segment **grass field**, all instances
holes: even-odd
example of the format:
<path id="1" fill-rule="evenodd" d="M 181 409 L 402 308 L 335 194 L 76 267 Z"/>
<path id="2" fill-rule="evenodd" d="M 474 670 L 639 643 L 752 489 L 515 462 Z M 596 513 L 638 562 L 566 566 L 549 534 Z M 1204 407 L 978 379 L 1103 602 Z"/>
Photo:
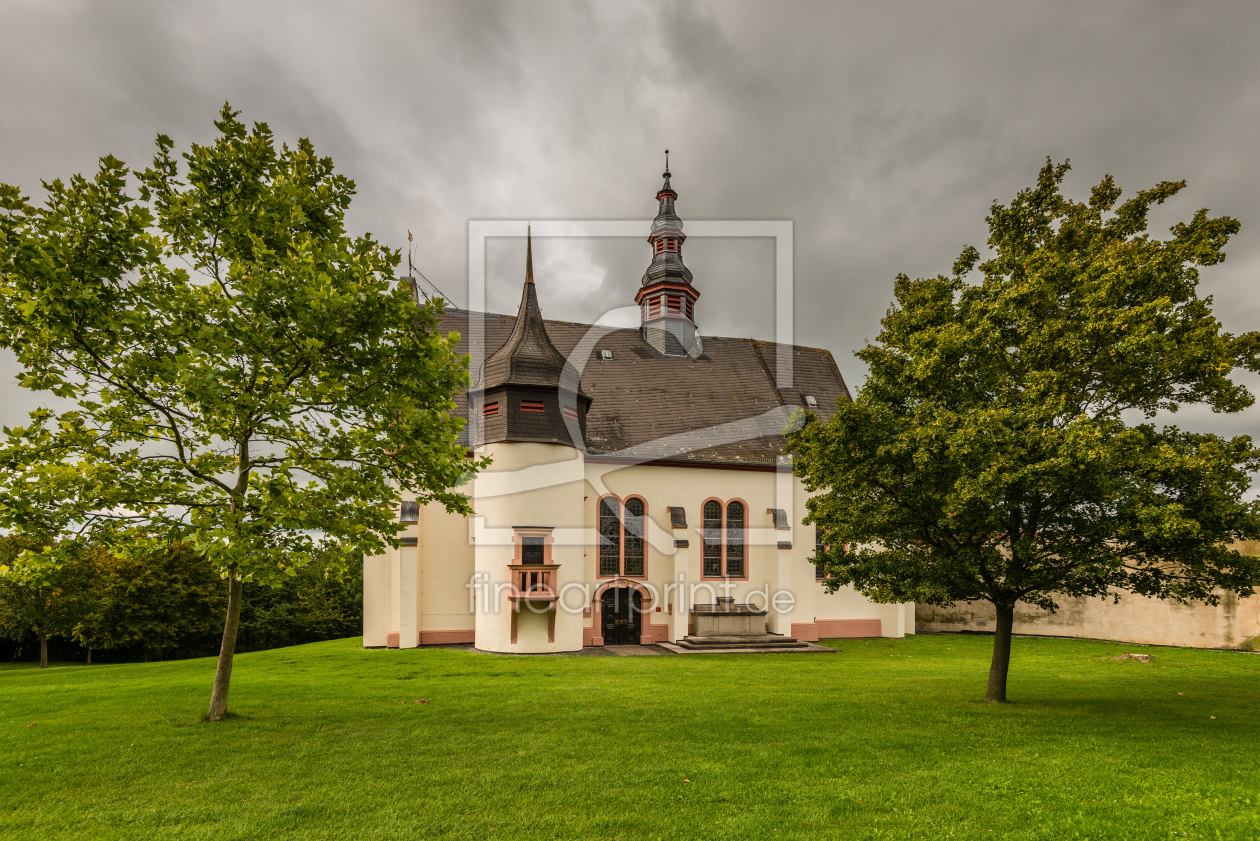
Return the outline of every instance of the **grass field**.
<path id="1" fill-rule="evenodd" d="M 0 666 L 0 836 L 7 838 L 338 838 L 696 838 L 700 839 L 941 838 L 1062 839 L 1260 838 L 1260 655 L 1042 639 L 1015 640 L 1009 706 L 981 704 L 991 639 L 927 635 L 899 640 L 840 640 L 837 655 L 507 657 L 453 650 L 367 651 L 347 639 L 237 657 L 230 720 L 205 724 L 213 660 L 49 669 Z M 1149 663 L 1107 660 L 1128 649 L 1156 655 Z"/>

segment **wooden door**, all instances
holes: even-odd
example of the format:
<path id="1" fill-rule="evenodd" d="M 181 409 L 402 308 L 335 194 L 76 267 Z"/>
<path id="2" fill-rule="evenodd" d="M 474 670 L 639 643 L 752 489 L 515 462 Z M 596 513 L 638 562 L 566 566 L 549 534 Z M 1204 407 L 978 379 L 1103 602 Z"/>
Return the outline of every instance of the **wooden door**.
<path id="1" fill-rule="evenodd" d="M 606 645 L 640 644 L 642 620 L 642 596 L 638 590 L 631 588 L 614 588 L 605 591 L 601 599 L 602 633 Z"/>

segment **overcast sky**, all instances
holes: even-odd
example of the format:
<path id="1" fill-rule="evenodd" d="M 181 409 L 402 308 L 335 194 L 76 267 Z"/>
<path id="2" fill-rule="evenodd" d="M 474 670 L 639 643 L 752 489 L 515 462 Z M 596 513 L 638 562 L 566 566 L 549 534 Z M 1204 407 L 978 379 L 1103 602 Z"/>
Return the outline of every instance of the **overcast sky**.
<path id="1" fill-rule="evenodd" d="M 349 224 L 399 249 L 414 232 L 417 267 L 457 304 L 466 304 L 468 222 L 485 219 L 651 219 L 667 146 L 683 220 L 790 220 L 794 228 L 795 340 L 831 350 L 850 385 L 860 388 L 864 370 L 851 353 L 877 334 L 897 272 L 920 276 L 947 272 L 964 244 L 984 245 L 987 207 L 1030 184 L 1046 157 L 1073 161 L 1066 191 L 1080 197 L 1107 172 L 1129 193 L 1164 179 L 1188 179 L 1189 188 L 1154 217 L 1157 233 L 1203 206 L 1243 222 L 1225 264 L 1204 271 L 1203 281 L 1227 330 L 1253 330 L 1260 320 L 1260 5 L 1254 2 L 662 3 L 144 2 L 81 3 L 5 0 L 0 6 L 0 179 L 39 196 L 39 181 L 92 170 L 105 152 L 140 167 L 151 159 L 153 135 L 165 131 L 180 145 L 213 138 L 212 120 L 224 100 L 290 141 L 305 135 L 358 184 Z M 546 317 L 590 322 L 631 303 L 650 253 L 641 240 L 536 240 L 538 294 Z M 704 334 L 774 338 L 773 241 L 691 238 L 683 250 L 700 293 L 696 317 Z M 514 312 L 523 275 L 523 242 L 504 238 L 487 245 L 490 309 Z M 19 393 L 12 357 L 0 358 L 0 423 L 17 424 L 40 398 Z M 1227 419 L 1190 411 L 1179 422 L 1224 432 L 1257 432 L 1258 409 Z"/>

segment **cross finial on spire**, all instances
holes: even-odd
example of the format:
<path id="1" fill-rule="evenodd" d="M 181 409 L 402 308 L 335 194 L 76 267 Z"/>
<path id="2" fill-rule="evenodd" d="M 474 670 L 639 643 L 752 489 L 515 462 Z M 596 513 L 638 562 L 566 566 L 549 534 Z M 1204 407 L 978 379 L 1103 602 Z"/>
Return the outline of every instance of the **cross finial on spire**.
<path id="1" fill-rule="evenodd" d="M 531 232 L 532 224 L 527 223 L 527 257 L 526 274 L 525 283 L 534 283 L 532 264 L 532 236 Z"/>

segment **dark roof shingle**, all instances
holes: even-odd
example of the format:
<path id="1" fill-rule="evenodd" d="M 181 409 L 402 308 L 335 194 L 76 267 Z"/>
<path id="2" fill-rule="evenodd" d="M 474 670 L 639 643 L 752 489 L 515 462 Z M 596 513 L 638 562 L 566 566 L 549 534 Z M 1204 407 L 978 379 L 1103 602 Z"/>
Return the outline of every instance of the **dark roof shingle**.
<path id="1" fill-rule="evenodd" d="M 815 397 L 818 417 L 825 422 L 835 410 L 836 401 L 850 395 L 831 354 L 825 350 L 735 338 L 703 337 L 703 353 L 697 358 L 661 355 L 643 340 L 639 330 L 546 320 L 546 329 L 556 349 L 581 373 L 581 390 L 593 400 L 587 416 L 587 454 L 638 462 L 662 461 L 751 466 L 773 466 L 786 447 L 782 435 L 794 410 L 805 408 L 805 394 Z M 472 353 L 479 326 L 483 331 L 481 351 L 483 361 L 506 343 L 517 320 L 513 316 L 447 310 L 441 324 L 443 331 L 459 331 L 461 353 Z M 792 365 L 791 387 L 777 388 L 774 375 L 780 347 L 787 351 Z M 460 414 L 467 416 L 466 394 L 457 399 Z M 599 359 L 602 350 L 612 350 L 611 360 Z M 481 372 L 473 372 L 474 389 L 480 385 Z"/>

